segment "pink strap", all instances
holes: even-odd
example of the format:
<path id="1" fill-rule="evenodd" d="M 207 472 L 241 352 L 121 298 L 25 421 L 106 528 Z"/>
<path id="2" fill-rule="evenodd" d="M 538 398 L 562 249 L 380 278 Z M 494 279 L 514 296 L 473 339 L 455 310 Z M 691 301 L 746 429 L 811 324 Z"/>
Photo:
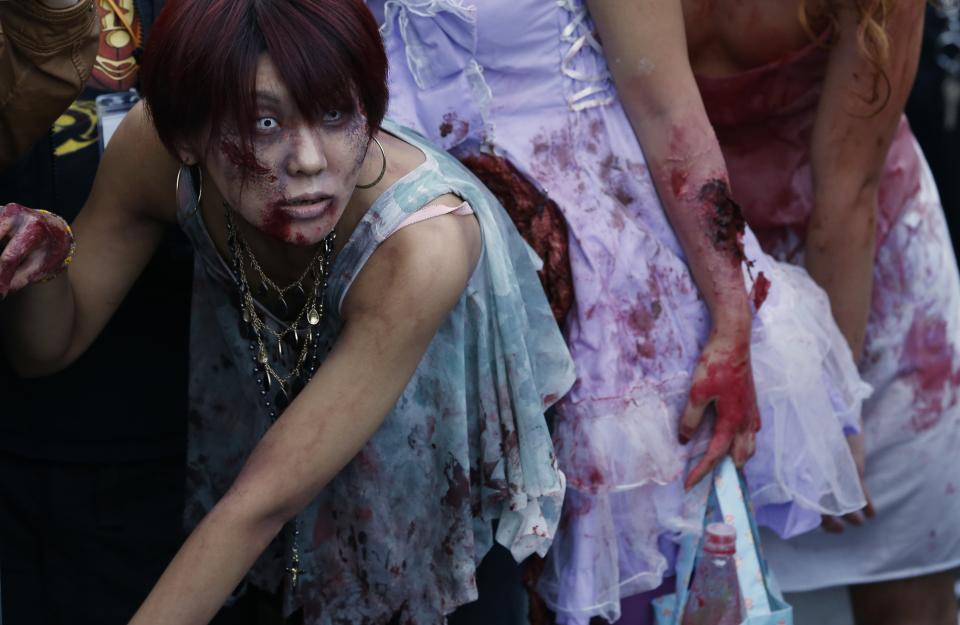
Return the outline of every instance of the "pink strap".
<path id="1" fill-rule="evenodd" d="M 418 210 L 407 217 L 391 234 L 395 233 L 400 230 L 406 227 L 429 219 L 448 214 L 452 214 L 458 216 L 471 215 L 475 212 L 465 200 L 460 205 L 453 207 L 442 204 L 430 204 Z"/>

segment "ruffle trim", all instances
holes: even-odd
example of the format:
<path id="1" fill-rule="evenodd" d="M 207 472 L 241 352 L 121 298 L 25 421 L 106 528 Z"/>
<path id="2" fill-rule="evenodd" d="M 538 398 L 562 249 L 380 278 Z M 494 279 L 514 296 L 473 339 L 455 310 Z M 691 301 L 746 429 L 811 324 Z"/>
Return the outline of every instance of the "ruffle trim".
<path id="1" fill-rule="evenodd" d="M 491 113 L 493 94 L 484 77 L 483 68 L 476 59 L 478 37 L 475 7 L 466 5 L 460 0 L 387 0 L 384 5 L 384 22 L 381 31 L 392 58 L 400 55 L 392 53 L 395 46 L 401 46 L 406 68 L 390 68 L 391 104 L 390 115 L 405 124 L 424 129 L 429 139 L 447 151 L 469 140 L 485 143 L 493 142 L 494 130 Z M 406 100 L 416 97 L 416 106 Z M 416 86 L 405 84 L 410 79 Z M 444 120 L 438 126 L 434 120 Z"/>
<path id="2" fill-rule="evenodd" d="M 684 532 L 699 532 L 699 521 L 689 505 L 697 500 L 697 488 L 685 495 L 680 482 L 688 459 L 701 454 L 709 439 L 707 430 L 685 448 L 676 442 L 677 422 L 685 402 L 690 376 L 683 375 L 668 384 L 637 389 L 620 398 L 602 398 L 559 406 L 555 437 L 560 467 L 568 476 L 568 492 L 560 527 L 539 587 L 547 604 L 558 613 L 558 624 L 587 625 L 594 615 L 613 621 L 620 617 L 620 598 L 656 589 L 673 564 L 662 541 Z M 861 405 L 873 390 L 860 378 L 844 338 L 833 322 L 827 297 L 802 270 L 763 258 L 752 272 L 764 271 L 772 284 L 768 298 L 756 315 L 752 337 L 752 361 L 763 427 L 758 435 L 757 452 L 744 468 L 759 522 L 787 538 L 810 530 L 819 525 L 820 514 L 842 514 L 861 508 L 865 503 L 843 430 L 859 429 Z"/>

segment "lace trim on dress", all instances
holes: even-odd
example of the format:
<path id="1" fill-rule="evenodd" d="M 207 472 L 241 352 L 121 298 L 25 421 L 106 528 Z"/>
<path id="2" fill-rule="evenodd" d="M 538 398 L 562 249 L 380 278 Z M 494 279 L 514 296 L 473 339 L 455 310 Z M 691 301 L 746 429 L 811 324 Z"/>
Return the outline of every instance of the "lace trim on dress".
<path id="1" fill-rule="evenodd" d="M 385 39 L 391 34 L 395 23 L 399 28 L 399 33 L 404 45 L 407 65 L 418 87 L 423 90 L 428 90 L 461 73 L 470 91 L 470 96 L 483 124 L 482 139 L 493 144 L 494 128 L 490 113 L 493 96 L 492 91 L 484 78 L 482 65 L 476 60 L 477 36 L 476 7 L 464 4 L 462 0 L 387 0 L 384 5 L 385 20 L 380 32 Z M 436 41 L 448 39 L 450 45 L 440 53 L 436 47 Z M 435 39 L 436 30 L 442 32 L 443 36 Z"/>

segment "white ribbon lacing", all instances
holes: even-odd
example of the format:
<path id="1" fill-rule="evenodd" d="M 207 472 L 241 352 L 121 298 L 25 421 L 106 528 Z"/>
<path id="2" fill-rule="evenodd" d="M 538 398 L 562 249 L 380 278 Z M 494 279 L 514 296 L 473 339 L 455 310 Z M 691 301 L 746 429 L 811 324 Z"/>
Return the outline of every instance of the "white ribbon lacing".
<path id="1" fill-rule="evenodd" d="M 578 112 L 590 108 L 608 105 L 615 100 L 612 90 L 610 73 L 605 70 L 600 73 L 589 73 L 574 67 L 575 60 L 586 47 L 602 56 L 603 50 L 593 31 L 587 21 L 587 11 L 580 0 L 556 0 L 559 6 L 571 14 L 571 21 L 561 30 L 561 40 L 570 45 L 561 61 L 561 73 L 574 80 L 587 85 L 566 98 L 572 111 Z"/>

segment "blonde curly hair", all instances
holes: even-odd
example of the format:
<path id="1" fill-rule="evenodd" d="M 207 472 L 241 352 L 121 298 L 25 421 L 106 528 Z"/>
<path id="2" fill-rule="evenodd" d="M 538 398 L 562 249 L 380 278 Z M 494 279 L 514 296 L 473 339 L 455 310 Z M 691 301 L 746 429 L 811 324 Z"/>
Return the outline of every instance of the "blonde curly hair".
<path id="1" fill-rule="evenodd" d="M 813 36 L 814 32 L 810 25 L 825 27 L 831 33 L 835 33 L 839 24 L 839 12 L 844 4 L 855 10 L 858 18 L 857 38 L 859 47 L 866 58 L 873 64 L 879 68 L 886 64 L 889 54 L 889 42 L 886 31 L 887 17 L 893 8 L 895 0 L 799 0 L 798 16 L 804 28 Z M 816 29 L 822 32 L 822 28 Z"/>
<path id="2" fill-rule="evenodd" d="M 860 51 L 875 69 L 872 93 L 865 99 L 871 104 L 876 104 L 882 97 L 881 110 L 889 97 L 889 82 L 884 69 L 889 58 L 890 46 L 886 30 L 887 21 L 896 0 L 800 0 L 798 8 L 798 17 L 802 26 L 814 40 L 820 37 L 817 33 L 825 33 L 831 40 L 839 30 L 839 12 L 844 8 L 851 8 L 856 12 L 858 20 L 857 41 Z M 881 84 L 885 84 L 888 89 L 881 89 Z M 885 96 L 880 95 L 883 90 Z"/>

